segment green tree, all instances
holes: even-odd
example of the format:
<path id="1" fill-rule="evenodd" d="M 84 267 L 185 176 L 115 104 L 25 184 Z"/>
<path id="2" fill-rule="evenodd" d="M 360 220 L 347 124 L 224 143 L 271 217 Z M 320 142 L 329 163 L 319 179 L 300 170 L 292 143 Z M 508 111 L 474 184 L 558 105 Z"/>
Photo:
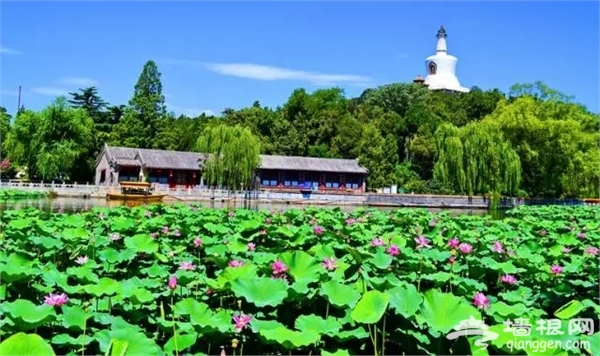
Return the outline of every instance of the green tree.
<path id="1" fill-rule="evenodd" d="M 146 62 L 135 86 L 133 95 L 125 112 L 113 129 L 112 142 L 127 147 L 150 148 L 157 148 L 158 144 L 156 140 L 157 133 L 161 127 L 167 120 L 165 101 L 162 91 L 161 75 L 155 62 L 150 60 Z"/>
<path id="2" fill-rule="evenodd" d="M 87 180 L 91 175 L 92 169 L 91 162 L 93 120 L 89 117 L 84 109 L 76 109 L 69 107 L 66 98 L 60 97 L 39 113 L 28 111 L 23 112 L 17 116 L 13 127 L 7 139 L 8 154 L 13 162 L 26 168 L 30 179 L 38 178 L 45 180 L 50 180 L 61 176 L 67 178 L 82 181 Z"/>
<path id="3" fill-rule="evenodd" d="M 521 176 L 521 167 L 519 158 L 516 152 L 504 138 L 499 128 L 495 125 L 475 122 L 459 128 L 449 124 L 444 124 L 436 131 L 437 157 L 434 169 L 434 178 L 442 183 L 451 185 L 456 192 L 469 195 L 482 194 L 509 194 L 514 195 L 518 192 Z"/>
<path id="4" fill-rule="evenodd" d="M 4 158 L 6 153 L 5 150 L 5 141 L 10 132 L 12 116 L 8 113 L 5 107 L 0 106 L 0 157 Z"/>
<path id="5" fill-rule="evenodd" d="M 206 128 L 198 140 L 197 147 L 198 151 L 207 155 L 203 168 L 203 173 L 208 184 L 225 187 L 235 190 L 247 188 L 253 186 L 255 173 L 260 164 L 260 142 L 256 136 L 251 133 L 250 129 L 239 126 L 229 126 L 223 124 L 212 126 Z"/>

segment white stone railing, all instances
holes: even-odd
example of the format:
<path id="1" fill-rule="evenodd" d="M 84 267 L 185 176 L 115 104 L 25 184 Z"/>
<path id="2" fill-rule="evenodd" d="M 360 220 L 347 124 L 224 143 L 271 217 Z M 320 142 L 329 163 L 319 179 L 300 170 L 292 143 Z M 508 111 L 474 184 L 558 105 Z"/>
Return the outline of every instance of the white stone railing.
<path id="1" fill-rule="evenodd" d="M 73 183 L 52 183 L 36 182 L 5 181 L 0 183 L 0 189 L 14 189 L 31 191 L 50 192 L 54 192 L 58 194 L 79 195 L 98 194 L 103 195 L 112 190 L 119 190 L 118 186 L 98 186 L 87 183 L 83 184 Z M 176 197 L 203 197 L 219 199 L 228 198 L 242 198 L 248 193 L 241 191 L 231 191 L 223 189 L 210 189 L 198 186 L 187 188 L 184 186 L 178 186 L 174 188 L 170 188 L 168 184 L 153 184 L 154 192 Z"/>

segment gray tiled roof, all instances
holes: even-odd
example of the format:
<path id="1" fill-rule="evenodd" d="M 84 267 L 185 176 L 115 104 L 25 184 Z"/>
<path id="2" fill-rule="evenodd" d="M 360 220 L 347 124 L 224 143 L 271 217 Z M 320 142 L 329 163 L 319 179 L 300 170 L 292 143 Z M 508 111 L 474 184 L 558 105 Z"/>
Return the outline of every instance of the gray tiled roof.
<path id="1" fill-rule="evenodd" d="M 143 166 L 147 168 L 167 169 L 198 170 L 206 155 L 200 153 L 188 152 L 118 147 L 105 145 L 104 151 L 109 161 L 118 165 Z M 338 173 L 348 173 L 367 174 L 369 170 L 359 165 L 358 160 L 348 159 L 334 159 L 310 157 L 284 156 L 272 155 L 261 155 L 261 160 L 260 169 L 327 172 Z"/>

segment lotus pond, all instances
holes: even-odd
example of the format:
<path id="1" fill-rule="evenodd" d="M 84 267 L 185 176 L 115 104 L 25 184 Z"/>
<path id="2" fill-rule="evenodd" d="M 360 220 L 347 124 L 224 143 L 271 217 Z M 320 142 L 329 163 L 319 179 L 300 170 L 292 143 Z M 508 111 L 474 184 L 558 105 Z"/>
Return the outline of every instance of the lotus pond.
<path id="1" fill-rule="evenodd" d="M 504 221 L 480 216 L 455 216 L 405 208 L 389 212 L 373 210 L 306 209 L 281 212 L 207 209 L 195 206 L 153 205 L 147 207 L 99 209 L 73 214 L 47 213 L 33 209 L 4 211 L 0 255 L 1 338 L 0 355 L 219 355 L 300 355 L 380 355 L 503 354 L 550 355 L 600 354 L 598 327 L 600 211 L 597 207 L 523 207 L 508 212 Z M 476 344 L 481 335 L 447 339 L 461 321 L 472 318 L 484 321 L 497 336 L 484 349 Z M 505 329 L 508 321 L 526 317 L 533 326 L 529 335 L 516 337 Z M 568 319 L 585 318 L 595 319 L 594 332 L 567 330 Z M 535 327 L 538 320 L 559 319 L 561 335 L 550 335 Z M 540 351 L 532 342 L 549 342 L 554 346 Z M 569 341 L 581 341 L 584 348 L 567 347 Z M 516 339 L 524 342 L 517 349 L 510 343 Z"/>

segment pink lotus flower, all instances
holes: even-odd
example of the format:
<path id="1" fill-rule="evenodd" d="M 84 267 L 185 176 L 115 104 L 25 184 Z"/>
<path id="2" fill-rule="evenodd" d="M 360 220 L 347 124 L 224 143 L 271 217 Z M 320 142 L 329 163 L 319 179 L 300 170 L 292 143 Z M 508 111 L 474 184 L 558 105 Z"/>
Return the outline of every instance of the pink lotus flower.
<path id="1" fill-rule="evenodd" d="M 336 259 L 332 257 L 333 258 L 325 258 L 323 263 L 322 264 L 323 267 L 329 271 L 332 271 L 338 268 L 337 261 Z"/>
<path id="2" fill-rule="evenodd" d="M 266 235 L 267 233 L 267 231 L 263 229 L 264 230 L 261 230 L 259 231 L 259 235 Z"/>
<path id="3" fill-rule="evenodd" d="M 562 250 L 562 252 L 566 254 L 566 253 L 570 253 L 572 250 L 572 249 L 568 247 L 564 247 Z"/>
<path id="4" fill-rule="evenodd" d="M 480 309 L 485 309 L 489 307 L 490 301 L 483 293 L 479 292 L 477 292 L 474 297 L 473 300 L 473 305 Z"/>
<path id="5" fill-rule="evenodd" d="M 168 234 L 169 232 L 169 227 L 167 226 L 163 226 L 162 231 L 163 234 Z"/>
<path id="6" fill-rule="evenodd" d="M 176 289 L 177 285 L 177 277 L 173 275 L 168 280 L 168 288 L 172 290 L 172 291 Z"/>
<path id="7" fill-rule="evenodd" d="M 517 279 L 512 275 L 504 275 L 501 277 L 501 281 L 504 283 L 513 285 L 517 283 Z"/>
<path id="8" fill-rule="evenodd" d="M 424 235 L 420 235 L 419 237 L 414 239 L 417 244 L 417 247 L 415 248 L 419 249 L 425 247 L 431 247 L 430 242 Z"/>
<path id="9" fill-rule="evenodd" d="M 243 314 L 240 314 L 233 317 L 234 325 L 235 328 L 237 333 L 239 333 L 244 329 L 246 328 L 248 323 L 252 320 L 252 316 L 247 315 Z"/>
<path id="10" fill-rule="evenodd" d="M 231 267 L 235 268 L 243 266 L 243 262 L 238 260 L 234 260 L 230 261 L 228 265 Z"/>
<path id="11" fill-rule="evenodd" d="M 557 275 L 561 274 L 564 268 L 558 265 L 554 265 L 550 267 L 550 270 L 552 274 Z"/>
<path id="12" fill-rule="evenodd" d="M 192 262 L 182 262 L 180 265 L 179 269 L 184 270 L 194 270 L 195 268 L 195 267 Z"/>
<path id="13" fill-rule="evenodd" d="M 397 245 L 392 245 L 387 249 L 387 253 L 392 256 L 398 256 L 400 253 L 401 252 Z"/>
<path id="14" fill-rule="evenodd" d="M 316 235 L 320 235 L 322 234 L 324 230 L 323 227 L 319 226 L 315 226 L 313 230 Z"/>
<path id="15" fill-rule="evenodd" d="M 419 234 L 421 230 L 422 229 L 418 226 L 414 228 L 414 230 L 415 234 Z"/>
<path id="16" fill-rule="evenodd" d="M 117 233 L 113 233 L 109 235 L 110 242 L 111 241 L 117 241 L 121 239 L 121 236 Z"/>
<path id="17" fill-rule="evenodd" d="M 254 243 L 250 242 L 247 246 L 249 251 L 255 251 L 256 245 Z"/>
<path id="18" fill-rule="evenodd" d="M 181 234 L 179 230 L 177 229 L 175 230 L 174 230 L 173 234 L 174 236 L 179 237 Z"/>
<path id="19" fill-rule="evenodd" d="M 585 239 L 586 238 L 586 234 L 582 232 L 581 232 L 577 234 L 577 237 L 581 239 Z"/>
<path id="20" fill-rule="evenodd" d="M 270 218 L 266 218 L 265 221 L 265 222 L 267 225 L 271 224 L 271 219 Z"/>
<path id="21" fill-rule="evenodd" d="M 498 253 L 502 253 L 504 252 L 504 248 L 502 244 L 498 241 L 493 242 L 492 251 Z"/>
<path id="22" fill-rule="evenodd" d="M 75 261 L 77 264 L 82 265 L 86 264 L 88 261 L 88 257 L 86 256 L 79 256 Z"/>
<path id="23" fill-rule="evenodd" d="M 540 235 L 542 236 L 546 236 L 547 235 L 547 231 L 543 229 L 540 231 Z"/>
<path id="24" fill-rule="evenodd" d="M 470 244 L 465 243 L 461 243 L 458 248 L 464 254 L 469 254 L 472 252 L 473 248 Z"/>
<path id="25" fill-rule="evenodd" d="M 351 218 L 347 219 L 346 218 L 345 222 L 347 226 L 350 226 L 356 223 L 356 220 Z"/>
<path id="26" fill-rule="evenodd" d="M 49 295 L 44 298 L 44 303 L 49 306 L 61 306 L 65 304 L 69 301 L 69 299 L 65 293 L 57 294 L 50 293 Z"/>
<path id="27" fill-rule="evenodd" d="M 371 246 L 376 247 L 385 245 L 385 242 L 380 238 L 376 238 L 372 240 L 371 245 Z"/>
<path id="28" fill-rule="evenodd" d="M 197 248 L 202 246 L 202 240 L 198 237 L 196 238 L 195 238 L 193 242 L 195 247 Z"/>
<path id="29" fill-rule="evenodd" d="M 437 226 L 437 221 L 439 221 L 435 218 L 431 220 L 430 219 L 429 226 L 432 227 L 433 227 Z"/>
<path id="30" fill-rule="evenodd" d="M 152 217 L 152 213 L 150 211 L 146 211 L 145 213 L 145 217 L 147 218 L 151 218 Z"/>
<path id="31" fill-rule="evenodd" d="M 158 235 L 156 232 L 154 232 L 150 234 L 151 238 L 156 239 Z"/>
<path id="32" fill-rule="evenodd" d="M 456 257 L 452 256 L 450 257 L 449 258 L 449 262 L 451 265 L 455 263 L 455 258 Z"/>
<path id="33" fill-rule="evenodd" d="M 460 241 L 456 238 L 454 238 L 448 241 L 448 246 L 454 249 L 460 246 Z"/>
<path id="34" fill-rule="evenodd" d="M 599 254 L 600 250 L 598 248 L 594 247 L 588 247 L 585 249 L 585 253 L 590 255 L 593 256 L 597 256 Z"/>
<path id="35" fill-rule="evenodd" d="M 287 272 L 288 268 L 282 261 L 278 260 L 271 265 L 273 272 L 273 274 L 277 276 L 278 275 L 285 274 L 283 273 Z"/>
<path id="36" fill-rule="evenodd" d="M 229 213 L 228 211 L 228 216 L 229 218 L 233 218 L 235 215 L 236 214 L 232 211 L 230 211 Z"/>

